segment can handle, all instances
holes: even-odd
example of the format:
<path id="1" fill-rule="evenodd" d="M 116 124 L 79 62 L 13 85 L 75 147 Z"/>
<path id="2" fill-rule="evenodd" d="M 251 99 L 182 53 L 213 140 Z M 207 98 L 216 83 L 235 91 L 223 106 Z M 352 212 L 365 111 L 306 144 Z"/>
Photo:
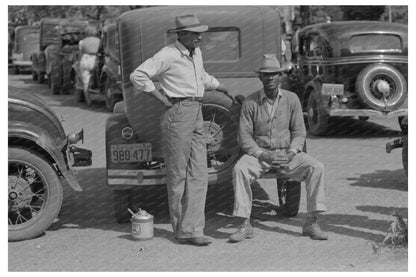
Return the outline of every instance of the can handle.
<path id="1" fill-rule="evenodd" d="M 135 214 L 129 207 L 128 210 L 131 215 L 135 215 Z"/>

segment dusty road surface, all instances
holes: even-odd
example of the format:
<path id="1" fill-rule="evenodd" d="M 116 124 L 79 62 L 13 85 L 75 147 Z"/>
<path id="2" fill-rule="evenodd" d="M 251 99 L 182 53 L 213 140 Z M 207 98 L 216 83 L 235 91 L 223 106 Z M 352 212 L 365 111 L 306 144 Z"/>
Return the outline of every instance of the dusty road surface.
<path id="1" fill-rule="evenodd" d="M 328 212 L 322 217 L 321 226 L 329 235 L 329 241 L 314 241 L 301 235 L 301 228 L 306 209 L 304 193 L 302 197 L 299 215 L 293 218 L 287 218 L 275 215 L 277 200 L 276 183 L 271 180 L 261 180 L 253 186 L 255 202 L 253 217 L 256 237 L 237 244 L 227 243 L 228 236 L 237 228 L 237 221 L 231 217 L 233 197 L 231 184 L 221 187 L 209 187 L 206 209 L 206 234 L 214 238 L 212 245 L 204 247 L 177 244 L 173 237 L 169 220 L 166 192 L 164 187 L 157 187 L 146 191 L 146 203 L 143 208 L 155 216 L 154 240 L 142 242 L 131 240 L 131 224 L 116 224 L 113 214 L 113 194 L 106 186 L 104 128 L 106 119 L 109 115 L 102 104 L 98 103 L 91 107 L 76 102 L 73 95 L 52 95 L 45 84 L 38 84 L 32 81 L 30 75 L 9 75 L 9 85 L 31 90 L 46 100 L 63 120 L 64 129 L 69 132 L 85 129 L 85 141 L 83 147 L 93 150 L 93 165 L 78 170 L 78 180 L 85 191 L 77 192 L 65 187 L 63 205 L 59 216 L 43 236 L 30 240 L 8 243 L 8 271 L 15 271 L 408 271 L 408 248 L 391 249 L 384 246 L 375 252 L 374 246 L 382 242 L 393 219 L 394 212 L 408 218 L 408 194 L 407 177 L 401 164 L 401 150 L 395 150 L 390 154 L 385 153 L 385 144 L 392 138 L 401 136 L 397 120 L 375 121 L 344 120 L 326 137 L 307 136 L 308 152 L 326 165 L 327 195 Z"/>

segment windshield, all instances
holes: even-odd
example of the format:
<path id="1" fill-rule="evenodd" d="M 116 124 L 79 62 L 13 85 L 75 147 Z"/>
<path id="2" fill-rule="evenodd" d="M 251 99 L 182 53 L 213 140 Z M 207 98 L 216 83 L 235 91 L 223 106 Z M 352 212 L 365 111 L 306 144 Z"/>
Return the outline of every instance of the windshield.
<path id="1" fill-rule="evenodd" d="M 351 53 L 370 52 L 401 52 L 402 47 L 401 40 L 398 36 L 390 34 L 365 34 L 361 35 L 357 35 L 350 38 L 350 49 Z"/>
<path id="2" fill-rule="evenodd" d="M 16 48 L 18 52 L 25 52 L 30 51 L 36 49 L 39 45 L 39 32 L 36 30 L 31 30 L 28 32 L 19 32 L 18 36 L 17 37 L 17 43 Z"/>

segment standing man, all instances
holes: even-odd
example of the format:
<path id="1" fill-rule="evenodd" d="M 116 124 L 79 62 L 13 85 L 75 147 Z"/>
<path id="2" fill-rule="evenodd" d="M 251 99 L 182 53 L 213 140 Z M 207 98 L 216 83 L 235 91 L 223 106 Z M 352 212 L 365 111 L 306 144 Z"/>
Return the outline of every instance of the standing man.
<path id="1" fill-rule="evenodd" d="M 277 166 L 283 160 L 287 161 L 288 167 L 279 169 L 284 175 L 299 182 L 306 181 L 307 217 L 303 227 L 303 234 L 315 240 L 326 240 L 328 236 L 318 227 L 317 218 L 319 213 L 326 211 L 324 189 L 324 168 L 323 164 L 302 151 L 306 135 L 306 131 L 303 119 L 301 104 L 296 94 L 279 87 L 280 79 L 285 69 L 280 66 L 275 54 L 266 54 L 264 64 L 257 72 L 264 88 L 249 96 L 243 103 L 240 118 L 239 143 L 245 153 L 236 164 L 233 170 L 234 204 L 233 215 L 241 218 L 241 226 L 238 231 L 231 235 L 229 239 L 232 242 L 238 242 L 253 236 L 253 228 L 250 223 L 250 218 L 252 206 L 252 195 L 251 184 L 258 178 L 272 168 L 272 164 Z"/>
<path id="2" fill-rule="evenodd" d="M 175 237 L 180 243 L 186 243 L 200 246 L 211 244 L 211 239 L 203 235 L 205 220 L 204 212 L 208 183 L 206 144 L 201 107 L 205 89 L 214 89 L 229 94 L 224 86 L 219 83 L 217 79 L 205 72 L 201 52 L 199 48 L 202 37 L 202 33 L 208 30 L 208 26 L 201 24 L 195 15 L 185 15 L 175 18 L 176 28 L 172 32 L 177 32 L 178 40 L 173 44 L 166 46 L 138 67 L 130 76 L 131 81 L 137 89 L 149 93 L 169 108 L 161 119 L 162 143 L 167 175 L 167 184 L 170 218 Z M 162 90 L 157 90 L 151 80 L 153 78 L 158 78 Z"/>

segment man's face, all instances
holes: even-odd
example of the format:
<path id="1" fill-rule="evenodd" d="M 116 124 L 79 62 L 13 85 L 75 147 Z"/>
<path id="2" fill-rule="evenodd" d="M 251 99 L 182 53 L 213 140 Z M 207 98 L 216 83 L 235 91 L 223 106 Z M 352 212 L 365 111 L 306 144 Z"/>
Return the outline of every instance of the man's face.
<path id="1" fill-rule="evenodd" d="M 263 84 L 265 91 L 273 91 L 277 89 L 279 85 L 280 81 L 280 77 L 284 74 L 281 72 L 277 72 L 269 73 L 261 72 L 259 75 L 259 77 Z"/>
<path id="2" fill-rule="evenodd" d="M 197 32 L 183 31 L 179 33 L 179 39 L 182 44 L 187 48 L 194 49 L 200 46 L 200 45 L 202 38 L 202 33 Z"/>

